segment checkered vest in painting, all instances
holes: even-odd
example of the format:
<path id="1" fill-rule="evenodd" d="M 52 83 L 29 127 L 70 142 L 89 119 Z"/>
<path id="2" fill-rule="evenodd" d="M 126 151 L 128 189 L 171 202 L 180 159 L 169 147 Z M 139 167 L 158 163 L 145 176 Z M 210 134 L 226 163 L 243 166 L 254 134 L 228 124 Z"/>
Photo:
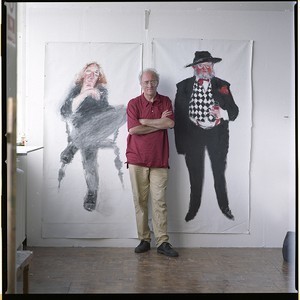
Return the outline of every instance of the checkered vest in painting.
<path id="1" fill-rule="evenodd" d="M 205 129 L 210 129 L 216 125 L 216 118 L 210 114 L 210 110 L 215 103 L 212 94 L 211 84 L 210 82 L 206 91 L 203 86 L 198 84 L 196 81 L 193 86 L 193 90 L 189 104 L 189 117 L 192 122 L 198 126 Z"/>

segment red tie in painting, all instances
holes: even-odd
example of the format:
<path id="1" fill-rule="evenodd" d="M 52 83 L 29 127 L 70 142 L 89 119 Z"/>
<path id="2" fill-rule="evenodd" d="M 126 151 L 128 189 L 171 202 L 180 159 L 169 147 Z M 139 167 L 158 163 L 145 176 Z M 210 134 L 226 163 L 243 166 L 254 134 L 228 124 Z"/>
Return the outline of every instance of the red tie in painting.
<path id="1" fill-rule="evenodd" d="M 198 81 L 199 85 L 203 85 L 203 82 L 206 81 L 210 81 L 207 79 L 199 79 Z"/>

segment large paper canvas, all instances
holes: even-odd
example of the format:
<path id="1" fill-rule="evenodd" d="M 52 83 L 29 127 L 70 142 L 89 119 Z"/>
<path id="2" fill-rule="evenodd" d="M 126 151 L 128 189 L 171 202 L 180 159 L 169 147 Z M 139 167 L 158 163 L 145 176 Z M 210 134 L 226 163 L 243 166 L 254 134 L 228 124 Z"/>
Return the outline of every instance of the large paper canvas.
<path id="1" fill-rule="evenodd" d="M 127 132 L 126 115 L 125 111 L 127 103 L 130 99 L 140 94 L 140 86 L 138 80 L 138 75 L 142 67 L 142 45 L 131 43 L 47 43 L 45 50 L 45 87 L 44 110 L 44 185 L 42 198 L 43 202 L 43 212 L 42 237 L 47 238 L 136 238 L 135 214 L 132 199 L 131 189 L 125 156 Z M 94 119 L 95 111 L 93 116 L 77 122 L 84 122 L 89 125 L 77 135 L 76 145 L 72 148 L 67 146 L 72 138 L 72 131 L 74 124 L 67 128 L 68 118 L 62 116 L 62 107 L 66 100 L 76 96 L 74 82 L 84 67 L 91 62 L 97 62 L 100 66 L 106 80 L 105 88 L 100 89 L 98 96 L 105 96 L 110 110 L 105 106 L 96 108 L 102 113 Z M 84 206 L 84 200 L 87 195 L 87 186 L 95 185 L 98 193 L 95 209 L 87 210 Z M 93 172 L 98 174 L 98 179 L 91 183 L 90 177 L 94 176 Z M 96 146 L 88 148 L 85 146 L 97 140 Z M 97 157 L 90 161 L 95 152 Z M 81 114 L 89 112 L 86 108 Z M 87 169 L 93 170 L 88 174 Z M 65 160 L 61 159 L 64 153 Z"/>
<path id="2" fill-rule="evenodd" d="M 233 221 L 225 217 L 218 206 L 211 167 L 207 152 L 205 154 L 204 180 L 201 205 L 195 218 L 187 223 L 184 219 L 189 207 L 190 187 L 189 176 L 184 156 L 177 153 L 175 145 L 174 130 L 169 130 L 170 142 L 170 168 L 169 183 L 167 192 L 168 198 L 168 220 L 170 232 L 203 233 L 250 233 L 249 222 L 251 208 L 250 197 L 250 177 L 251 142 L 252 88 L 251 70 L 252 64 L 252 41 L 226 40 L 184 39 L 153 39 L 153 65 L 158 71 L 161 77 L 158 91 L 169 96 L 174 102 L 176 91 L 176 84 L 186 78 L 193 76 L 193 69 L 185 66 L 193 62 L 195 51 L 208 51 L 215 57 L 222 58 L 222 61 L 214 65 L 216 76 L 229 82 L 232 95 L 239 108 L 239 115 L 233 122 L 229 122 L 229 148 L 227 158 L 226 174 L 227 190 L 230 207 L 235 218 Z"/>

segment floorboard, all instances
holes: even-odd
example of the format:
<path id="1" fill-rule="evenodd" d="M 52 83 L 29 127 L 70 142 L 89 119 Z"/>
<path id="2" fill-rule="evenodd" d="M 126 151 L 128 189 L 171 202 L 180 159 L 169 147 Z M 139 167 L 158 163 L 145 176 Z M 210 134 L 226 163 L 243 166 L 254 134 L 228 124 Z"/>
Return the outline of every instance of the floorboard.
<path id="1" fill-rule="evenodd" d="M 26 247 L 34 253 L 29 270 L 29 294 L 105 294 L 172 293 L 178 294 L 183 293 L 201 294 L 220 293 L 266 293 L 297 294 L 297 268 L 294 263 L 287 263 L 283 258 L 282 249 L 276 248 L 177 248 L 180 257 L 171 258 L 157 253 L 155 247 L 146 253 L 136 254 L 133 248 L 81 248 L 41 247 Z M 22 293 L 22 278 L 18 278 L 17 285 L 17 293 Z"/>

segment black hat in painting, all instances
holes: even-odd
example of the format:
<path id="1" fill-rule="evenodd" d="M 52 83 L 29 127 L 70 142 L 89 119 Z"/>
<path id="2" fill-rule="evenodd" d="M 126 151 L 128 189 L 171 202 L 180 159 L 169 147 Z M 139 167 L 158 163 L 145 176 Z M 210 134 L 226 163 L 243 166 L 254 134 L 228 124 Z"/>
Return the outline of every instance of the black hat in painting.
<path id="1" fill-rule="evenodd" d="M 223 59 L 219 58 L 216 58 L 212 57 L 210 53 L 207 51 L 197 51 L 195 52 L 195 56 L 193 62 L 193 63 L 187 65 L 184 67 L 188 67 L 196 65 L 200 63 L 206 62 L 210 62 L 215 63 L 219 62 Z"/>

